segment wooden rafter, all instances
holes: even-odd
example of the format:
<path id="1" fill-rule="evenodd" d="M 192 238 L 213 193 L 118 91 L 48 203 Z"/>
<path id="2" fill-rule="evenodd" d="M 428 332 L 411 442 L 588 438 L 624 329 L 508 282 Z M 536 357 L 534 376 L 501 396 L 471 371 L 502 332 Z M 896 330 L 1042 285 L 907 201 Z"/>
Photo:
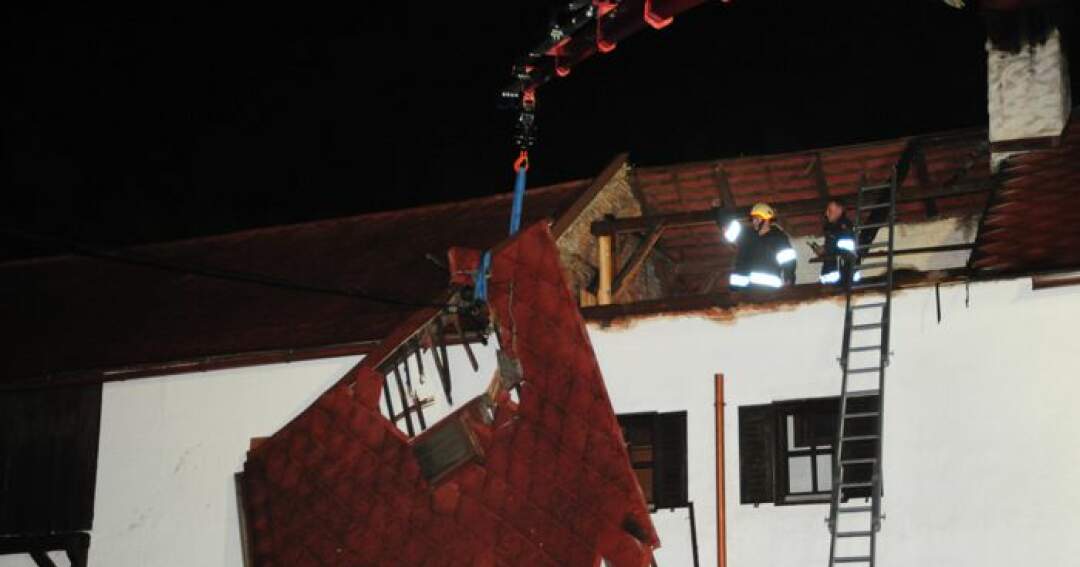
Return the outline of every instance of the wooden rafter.
<path id="1" fill-rule="evenodd" d="M 617 297 L 624 289 L 627 283 L 635 277 L 642 267 L 650 252 L 654 249 L 664 230 L 664 223 L 661 219 L 649 232 L 644 239 L 637 247 L 627 261 L 626 265 L 620 270 L 612 285 L 612 296 Z"/>
<path id="2" fill-rule="evenodd" d="M 719 205 L 723 208 L 734 208 L 736 205 L 730 186 L 726 170 L 722 164 L 718 164 L 713 170 L 713 174 L 720 194 L 721 204 Z"/>

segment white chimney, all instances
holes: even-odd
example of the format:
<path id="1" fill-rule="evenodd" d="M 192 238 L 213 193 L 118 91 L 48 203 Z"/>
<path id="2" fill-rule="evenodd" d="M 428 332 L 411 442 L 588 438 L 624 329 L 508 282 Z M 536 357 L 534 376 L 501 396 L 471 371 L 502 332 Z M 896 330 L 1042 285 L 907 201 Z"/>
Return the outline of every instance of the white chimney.
<path id="1" fill-rule="evenodd" d="M 991 41 L 987 41 L 989 92 L 989 134 L 993 154 L 992 165 L 995 170 L 1011 155 L 1028 151 L 1056 146 L 1068 121 L 1071 107 L 1070 84 L 1067 60 L 1060 31 L 1054 28 L 1043 43 L 1021 40 L 1019 51 L 1014 52 L 996 47 Z"/>

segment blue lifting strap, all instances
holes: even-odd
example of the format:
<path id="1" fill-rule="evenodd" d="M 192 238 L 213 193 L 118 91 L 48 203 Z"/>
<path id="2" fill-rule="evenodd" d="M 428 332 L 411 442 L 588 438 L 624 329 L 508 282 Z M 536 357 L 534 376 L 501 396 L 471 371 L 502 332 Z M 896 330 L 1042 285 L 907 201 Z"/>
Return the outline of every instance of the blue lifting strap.
<path id="1" fill-rule="evenodd" d="M 526 183 L 526 175 L 528 167 L 528 157 L 527 152 L 522 150 L 514 165 L 516 174 L 509 229 L 510 236 L 516 234 L 520 229 Z M 478 301 L 487 301 L 487 279 L 491 261 L 491 255 L 490 250 L 484 252 L 480 264 L 474 277 L 474 298 Z"/>
<path id="2" fill-rule="evenodd" d="M 517 233 L 520 228 L 526 182 L 526 178 L 527 166 L 521 166 L 517 168 L 510 221 L 509 233 L 511 236 Z"/>

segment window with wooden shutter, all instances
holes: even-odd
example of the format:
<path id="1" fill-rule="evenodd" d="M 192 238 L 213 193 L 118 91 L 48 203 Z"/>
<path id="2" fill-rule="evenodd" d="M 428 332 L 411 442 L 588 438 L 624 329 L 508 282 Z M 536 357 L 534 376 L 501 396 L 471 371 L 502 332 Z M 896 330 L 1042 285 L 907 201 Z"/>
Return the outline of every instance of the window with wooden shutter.
<path id="1" fill-rule="evenodd" d="M 834 452 L 839 416 L 839 397 L 779 401 L 765 405 L 743 406 L 739 408 L 739 438 L 740 496 L 742 504 L 758 504 L 772 502 L 778 505 L 827 503 L 831 496 Z M 845 467 L 845 482 L 869 482 L 873 472 L 871 464 Z M 858 435 L 874 433 L 877 427 L 876 417 L 849 421 L 849 434 Z M 849 410 L 855 412 L 875 412 L 879 403 L 878 397 L 863 397 L 849 400 Z M 845 445 L 845 459 L 873 457 L 873 446 Z M 843 500 L 868 497 L 869 489 L 847 488 L 842 496 Z"/>
<path id="2" fill-rule="evenodd" d="M 687 413 L 683 412 L 660 413 L 654 412 L 617 415 L 622 429 L 632 467 L 649 504 L 658 509 L 687 506 L 688 498 Z"/>
<path id="3" fill-rule="evenodd" d="M 774 502 L 775 474 L 775 458 L 776 441 L 775 426 L 776 418 L 773 405 L 743 406 L 739 408 L 739 457 L 740 479 L 740 503 L 745 504 L 759 504 Z"/>

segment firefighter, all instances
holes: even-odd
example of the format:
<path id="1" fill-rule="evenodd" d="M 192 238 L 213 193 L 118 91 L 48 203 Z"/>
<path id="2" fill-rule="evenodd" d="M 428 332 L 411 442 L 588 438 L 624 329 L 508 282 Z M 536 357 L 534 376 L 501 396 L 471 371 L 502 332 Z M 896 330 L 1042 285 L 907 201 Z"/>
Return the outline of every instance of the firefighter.
<path id="1" fill-rule="evenodd" d="M 772 207 L 764 203 L 756 203 L 750 213 L 751 230 L 744 230 L 741 222 L 737 218 L 728 223 L 724 230 L 724 237 L 728 242 L 739 245 L 734 266 L 729 281 L 731 289 L 777 289 L 788 283 L 793 283 L 797 256 L 786 233 L 774 223 L 776 214 Z"/>
<path id="2" fill-rule="evenodd" d="M 824 234 L 825 238 L 824 247 L 812 242 L 811 247 L 817 256 L 823 257 L 820 279 L 821 284 L 832 285 L 848 282 L 857 259 L 856 240 L 852 223 L 846 216 L 844 206 L 836 200 L 828 202 L 824 215 Z M 855 282 L 860 278 L 856 273 Z"/>

